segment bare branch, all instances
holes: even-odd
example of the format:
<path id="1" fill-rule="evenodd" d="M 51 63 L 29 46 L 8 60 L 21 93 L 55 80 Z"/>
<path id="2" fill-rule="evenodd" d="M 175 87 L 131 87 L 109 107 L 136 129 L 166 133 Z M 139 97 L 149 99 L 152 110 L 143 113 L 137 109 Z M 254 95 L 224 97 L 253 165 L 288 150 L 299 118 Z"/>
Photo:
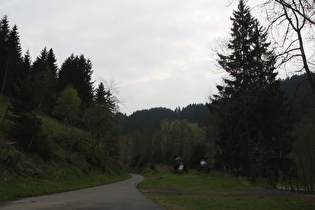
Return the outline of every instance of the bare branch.
<path id="1" fill-rule="evenodd" d="M 310 18 L 315 14 L 313 10 L 313 13 L 308 17 L 305 12 L 305 8 L 306 7 L 302 6 L 301 7 L 303 11 L 302 13 L 301 11 L 297 9 L 292 7 L 290 3 L 283 1 L 285 0 L 275 0 L 276 2 L 293 11 L 297 14 L 299 14 L 302 18 L 303 16 L 303 19 L 314 25 L 315 25 L 315 21 Z M 309 8 L 314 10 L 314 4 L 313 6 L 308 3 L 306 0 L 305 2 Z M 303 5 L 303 2 L 300 0 L 299 3 L 299 5 Z M 268 1 L 266 4 L 271 2 L 272 1 Z"/>

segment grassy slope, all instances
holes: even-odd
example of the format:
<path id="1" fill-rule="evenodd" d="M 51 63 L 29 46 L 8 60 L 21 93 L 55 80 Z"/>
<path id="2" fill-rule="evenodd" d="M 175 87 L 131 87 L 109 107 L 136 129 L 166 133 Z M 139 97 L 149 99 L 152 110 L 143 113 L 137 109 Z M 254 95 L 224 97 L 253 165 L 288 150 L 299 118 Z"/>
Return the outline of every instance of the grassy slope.
<path id="1" fill-rule="evenodd" d="M 69 163 L 69 160 L 77 154 L 75 153 L 71 154 L 59 147 L 55 147 L 61 153 L 59 159 L 44 160 L 39 156 L 35 154 L 29 154 L 21 152 L 14 147 L 14 143 L 7 141 L 3 131 L 8 129 L 12 126 L 12 122 L 7 119 L 3 124 L 2 121 L 3 117 L 9 104 L 8 100 L 0 98 L 0 182 L 0 202 L 13 200 L 24 197 L 48 194 L 84 188 L 94 186 L 116 182 L 129 178 L 131 176 L 126 173 L 119 175 L 112 171 L 111 171 L 106 174 L 102 173 L 96 169 L 92 169 L 88 174 L 83 173 L 81 169 L 74 165 Z M 58 121 L 46 116 L 41 116 L 43 123 L 43 131 L 48 135 L 52 135 L 59 136 L 68 132 L 69 129 L 64 126 Z M 78 129 L 75 129 L 70 132 L 78 137 L 87 136 L 88 134 Z M 7 161 L 7 157 L 17 157 L 17 164 L 9 165 Z M 67 159 L 67 161 L 62 161 L 62 159 Z"/>
<path id="2" fill-rule="evenodd" d="M 292 196 L 283 196 L 279 195 L 275 196 L 268 196 L 264 194 L 251 194 L 251 189 L 264 189 L 271 190 L 266 187 L 268 186 L 250 184 L 243 178 L 238 178 L 217 172 L 207 173 L 199 173 L 192 171 L 188 174 L 180 175 L 176 175 L 170 172 L 147 175 L 145 181 L 139 184 L 139 188 L 146 196 L 166 209 L 314 209 L 314 205 L 305 201 L 305 195 L 295 194 Z"/>

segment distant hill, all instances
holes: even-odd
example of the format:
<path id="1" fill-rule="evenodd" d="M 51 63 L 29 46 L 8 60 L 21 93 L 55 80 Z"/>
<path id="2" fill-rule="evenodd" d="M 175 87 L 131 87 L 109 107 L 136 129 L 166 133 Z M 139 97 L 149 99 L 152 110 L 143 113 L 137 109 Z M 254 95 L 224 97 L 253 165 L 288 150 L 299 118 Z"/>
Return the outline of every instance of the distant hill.
<path id="1" fill-rule="evenodd" d="M 205 126 L 205 118 L 207 115 L 207 114 L 209 111 L 205 104 L 191 104 L 179 111 L 179 118 L 181 119 L 185 119 L 192 123 L 197 122 L 200 128 L 201 127 Z"/>
<path id="2" fill-rule="evenodd" d="M 160 129 L 160 121 L 167 118 L 172 120 L 179 119 L 183 119 L 193 123 L 194 122 L 198 122 L 199 126 L 203 125 L 204 117 L 208 111 L 204 104 L 191 104 L 182 109 L 178 108 L 174 110 L 169 109 L 160 107 L 158 108 L 154 108 L 136 111 L 129 116 L 124 115 L 123 118 L 122 129 L 122 133 L 124 134 L 139 130 L 148 129 L 153 130 Z"/>
<path id="3" fill-rule="evenodd" d="M 193 123 L 197 122 L 199 127 L 203 127 L 206 126 L 206 117 L 209 111 L 205 104 L 191 104 L 186 107 L 182 108 L 179 107 L 174 110 L 169 109 L 161 107 L 142 110 L 137 111 L 128 116 L 122 115 L 123 120 L 122 125 L 122 133 L 124 134 L 132 132 L 139 130 L 140 131 L 145 129 L 154 130 L 160 129 L 160 121 L 166 118 L 174 120 L 179 119 L 187 120 L 189 122 Z M 306 114 L 308 109 L 315 104 L 315 98 L 312 93 L 309 83 L 305 74 L 301 75 L 295 75 L 291 77 L 281 81 L 281 88 L 286 91 L 284 92 L 289 99 L 292 110 L 292 119 L 295 121 L 299 121 L 304 114 Z"/>
<path id="4" fill-rule="evenodd" d="M 315 98 L 312 92 L 309 82 L 308 82 L 306 74 L 301 74 L 303 75 L 295 75 L 286 79 L 281 81 L 281 88 L 286 91 L 285 92 L 290 101 L 290 105 L 292 109 L 292 118 L 295 122 L 300 120 L 304 114 L 305 115 L 308 112 L 309 108 L 315 105 Z M 315 77 L 315 74 L 313 74 L 313 77 Z"/>
<path id="5" fill-rule="evenodd" d="M 147 129 L 151 129 L 155 130 L 160 128 L 160 122 L 162 119 L 169 118 L 173 119 L 176 118 L 176 113 L 170 109 L 161 107 L 159 108 L 152 108 L 148 110 L 146 109 L 137 111 L 128 116 L 124 116 L 122 125 L 123 129 L 123 133 L 128 133 L 133 131 Z"/>

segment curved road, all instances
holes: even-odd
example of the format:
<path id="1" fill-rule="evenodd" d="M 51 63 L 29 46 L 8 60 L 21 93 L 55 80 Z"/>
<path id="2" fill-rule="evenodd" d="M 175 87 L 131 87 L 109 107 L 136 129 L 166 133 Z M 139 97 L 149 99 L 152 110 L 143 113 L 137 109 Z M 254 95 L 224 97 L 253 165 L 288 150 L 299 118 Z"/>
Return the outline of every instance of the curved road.
<path id="1" fill-rule="evenodd" d="M 132 174 L 132 178 L 127 180 L 107 185 L 80 190 L 44 196 L 27 198 L 15 201 L 0 204 L 0 209 L 5 210 L 12 209 L 16 210 L 51 209 L 64 209 L 68 210 L 77 209 L 87 209 L 91 210 L 102 209 L 116 210 L 121 209 L 121 210 L 156 209 L 162 209 L 162 208 L 142 195 L 136 188 L 137 183 L 143 181 L 144 177 Z"/>

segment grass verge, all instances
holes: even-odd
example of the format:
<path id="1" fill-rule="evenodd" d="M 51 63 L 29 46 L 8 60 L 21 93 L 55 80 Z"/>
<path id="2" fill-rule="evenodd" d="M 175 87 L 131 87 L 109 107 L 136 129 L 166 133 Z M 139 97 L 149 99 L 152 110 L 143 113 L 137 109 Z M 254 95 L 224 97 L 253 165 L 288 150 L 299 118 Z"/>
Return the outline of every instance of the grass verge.
<path id="1" fill-rule="evenodd" d="M 276 192 L 263 184 L 252 184 L 243 178 L 239 178 L 216 172 L 204 173 L 190 172 L 189 174 L 177 175 L 170 172 L 161 173 L 145 175 L 146 179 L 138 185 L 139 189 L 149 198 L 166 209 L 241 209 L 314 209 L 315 205 L 310 202 L 314 200 L 314 195 L 307 195 L 284 192 Z"/>
<path id="2" fill-rule="evenodd" d="M 24 177 L 26 178 L 18 177 L 16 180 L 14 177 L 8 178 L 0 178 L 0 202 L 4 202 L 14 200 L 21 198 L 28 197 L 51 194 L 56 193 L 80 189 L 112 183 L 120 181 L 127 179 L 131 177 L 129 174 L 124 174 L 106 175 L 102 173 L 95 171 L 88 174 L 84 174 L 74 167 L 68 165 L 61 168 L 48 176 L 44 178 L 40 178 Z"/>

